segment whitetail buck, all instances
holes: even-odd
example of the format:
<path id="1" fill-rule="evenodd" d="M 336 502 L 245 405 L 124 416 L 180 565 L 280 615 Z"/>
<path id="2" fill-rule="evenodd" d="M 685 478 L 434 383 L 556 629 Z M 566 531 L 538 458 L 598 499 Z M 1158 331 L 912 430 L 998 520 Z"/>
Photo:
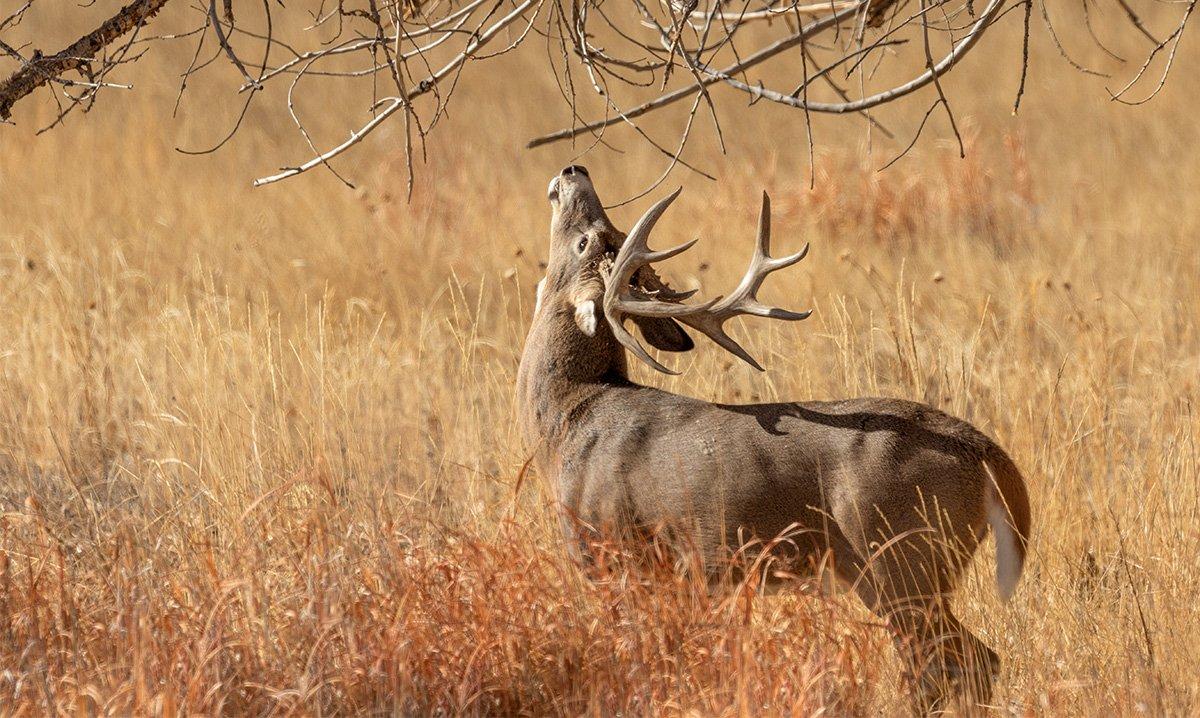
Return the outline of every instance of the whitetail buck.
<path id="1" fill-rule="evenodd" d="M 773 577 L 805 574 L 825 565 L 891 625 L 917 682 L 915 696 L 922 711 L 940 704 L 952 684 L 967 689 L 974 700 L 987 701 L 999 657 L 956 620 L 946 600 L 990 525 L 997 542 L 996 578 L 1001 597 L 1009 597 L 1021 576 L 1030 529 L 1030 510 L 1023 478 L 1004 450 L 969 424 L 923 404 L 886 398 L 748 405 L 715 404 L 635 384 L 628 377 L 626 351 L 661 371 L 671 372 L 646 352 L 624 325 L 632 319 L 648 343 L 664 351 L 687 351 L 694 346 L 680 324 L 704 334 L 758 369 L 760 365 L 722 329 L 726 321 L 741 314 L 797 321 L 808 316 L 762 305 L 755 296 L 767 274 L 799 262 L 808 248 L 784 258 L 769 257 L 769 201 L 764 193 L 755 253 L 744 279 L 728 297 L 699 304 L 682 303 L 691 293 L 673 292 L 653 271 L 651 263 L 679 254 L 695 242 L 658 253 L 647 248 L 649 234 L 678 191 L 647 210 L 626 238 L 609 222 L 585 169 L 571 165 L 551 181 L 552 224 L 549 262 L 520 364 L 517 389 L 520 418 L 538 470 L 556 484 L 570 542 L 587 544 L 586 532 L 619 537 L 644 536 L 647 530 L 684 527 L 689 545 L 709 567 L 718 566 L 749 540 L 775 544 Z"/>

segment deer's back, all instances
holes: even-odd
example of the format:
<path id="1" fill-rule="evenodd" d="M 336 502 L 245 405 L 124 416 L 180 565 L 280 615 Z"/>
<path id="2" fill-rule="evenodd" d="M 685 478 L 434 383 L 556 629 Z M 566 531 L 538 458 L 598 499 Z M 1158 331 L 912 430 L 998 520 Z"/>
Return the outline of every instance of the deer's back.
<path id="1" fill-rule="evenodd" d="M 933 504 L 975 527 L 983 522 L 982 500 L 986 479 L 980 461 L 992 445 L 989 439 L 965 422 L 925 405 L 895 399 L 869 398 L 838 401 L 743 405 L 712 404 L 644 387 L 630 386 L 609 388 L 576 408 L 557 453 L 559 495 L 566 511 L 592 526 L 616 529 L 691 521 L 706 549 L 755 536 L 766 541 L 791 527 L 823 532 L 874 532 L 873 516 L 885 515 L 897 532 L 915 521 L 914 507 Z"/>

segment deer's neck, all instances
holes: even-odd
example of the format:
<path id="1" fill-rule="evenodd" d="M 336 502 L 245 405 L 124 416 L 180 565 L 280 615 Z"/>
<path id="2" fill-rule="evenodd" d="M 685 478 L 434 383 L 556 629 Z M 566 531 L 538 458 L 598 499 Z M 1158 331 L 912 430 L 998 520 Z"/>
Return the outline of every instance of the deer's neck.
<path id="1" fill-rule="evenodd" d="M 520 362 L 517 385 L 517 407 L 524 435 L 531 448 L 552 453 L 561 441 L 572 411 L 612 386 L 628 386 L 624 353 L 605 322 L 599 322 L 595 336 L 588 337 L 576 326 L 570 302 L 548 298 L 536 313 Z"/>

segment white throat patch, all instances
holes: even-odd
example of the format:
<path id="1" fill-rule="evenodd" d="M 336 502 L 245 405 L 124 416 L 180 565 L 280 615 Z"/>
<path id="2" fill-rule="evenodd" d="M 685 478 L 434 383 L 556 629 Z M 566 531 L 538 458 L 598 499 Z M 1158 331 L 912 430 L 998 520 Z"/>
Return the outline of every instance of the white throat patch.
<path id="1" fill-rule="evenodd" d="M 575 320 L 580 329 L 585 334 L 590 337 L 595 335 L 597 322 L 596 317 L 596 308 L 594 300 L 585 300 L 576 305 L 575 310 Z"/>

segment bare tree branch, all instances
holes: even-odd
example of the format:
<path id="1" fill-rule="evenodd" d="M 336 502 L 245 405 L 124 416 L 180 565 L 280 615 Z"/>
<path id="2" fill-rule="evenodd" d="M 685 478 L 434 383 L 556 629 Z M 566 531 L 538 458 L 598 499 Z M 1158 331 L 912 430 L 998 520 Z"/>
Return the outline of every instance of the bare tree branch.
<path id="1" fill-rule="evenodd" d="M 57 115 L 42 132 L 91 107 L 102 90 L 132 88 L 112 74 L 144 56 L 152 43 L 188 42 L 186 67 L 181 67 L 176 112 L 197 75 L 225 59 L 237 70 L 237 81 L 219 78 L 242 105 L 235 123 L 196 153 L 214 152 L 237 134 L 266 87 L 286 76 L 286 112 L 311 154 L 304 161 L 254 181 L 256 186 L 278 182 L 320 167 L 352 186 L 333 163 L 390 120 L 401 122 L 409 192 L 414 183 L 414 160 L 424 157 L 427 137 L 446 116 L 460 79 L 469 67 L 485 67 L 499 85 L 511 80 L 504 65 L 489 61 L 527 47 L 530 36 L 545 40 L 544 70 L 554 75 L 571 126 L 530 140 L 530 148 L 590 135 L 577 152 L 613 147 L 609 128 L 620 126 L 667 158 L 657 185 L 679 166 L 712 178 L 687 160 L 688 140 L 705 128 L 725 151 L 724 104 L 733 93 L 753 105 L 763 100 L 802 111 L 810 156 L 815 155 L 811 113 L 864 115 L 869 140 L 877 127 L 890 141 L 896 138 L 870 111 L 883 106 L 911 106 L 916 92 L 931 86 L 937 97 L 908 116 L 911 140 L 888 166 L 913 148 L 939 107 L 963 150 L 947 76 L 977 47 L 982 36 L 1012 10 L 1023 15 L 1021 45 L 1010 70 L 1018 83 L 1012 111 L 1021 107 L 1030 73 L 1032 11 L 1038 2 L 1050 40 L 1071 68 L 1086 74 L 1124 73 L 1120 89 L 1108 91 L 1113 100 L 1129 104 L 1148 102 L 1164 86 L 1197 0 L 1120 0 L 1102 34 L 1096 30 L 1103 16 L 1082 0 L 1083 22 L 1052 24 L 1046 0 L 963 0 L 578 0 L 317 0 L 309 5 L 266 0 L 236 4 L 231 0 L 204 0 L 170 5 L 192 30 L 149 36 L 139 31 L 169 0 L 103 0 L 125 3 L 110 19 L 60 52 L 46 56 L 15 37 L 51 5 L 38 0 L 13 0 L 0 17 L 0 60 L 18 65 L 0 85 L 0 117 L 7 125 L 14 105 L 44 86 Z M 311 79 L 363 81 L 365 117 L 352 120 L 348 138 L 328 148 L 310 128 L 306 95 L 313 96 Z M 1152 46 L 1137 70 L 1107 45 L 1115 28 L 1150 39 Z M 1104 52 L 1095 70 L 1073 60 L 1063 45 L 1080 38 Z M 1165 14 L 1175 16 L 1175 30 L 1159 42 L 1143 18 L 1158 23 Z M 1145 83 L 1156 62 L 1164 67 L 1142 99 L 1126 99 L 1135 87 Z M 652 123 L 641 118 L 687 100 L 690 110 L 656 114 Z M 780 127 L 782 136 L 798 136 L 798 127 Z M 328 116 L 338 109 L 323 103 L 317 111 Z M 704 112 L 712 123 L 695 123 L 697 112 Z"/>
<path id="2" fill-rule="evenodd" d="M 10 119 L 13 105 L 21 99 L 52 80 L 89 63 L 106 47 L 117 39 L 156 15 L 169 0 L 134 0 L 97 28 L 58 53 L 50 56 L 44 56 L 37 52 L 25 62 L 24 66 L 0 85 L 0 119 Z"/>
<path id="3" fill-rule="evenodd" d="M 253 183 L 256 187 L 277 182 L 307 171 L 325 163 L 341 154 L 375 130 L 392 114 L 408 105 L 411 101 L 433 89 L 437 83 L 463 64 L 505 28 L 524 17 L 525 11 L 536 5 L 542 5 L 545 0 L 525 0 L 507 15 L 471 41 L 465 49 L 442 68 L 423 80 L 404 97 L 391 98 L 372 120 L 350 135 L 346 141 L 300 165 L 288 168 L 277 174 L 257 179 Z"/>
<path id="4" fill-rule="evenodd" d="M 805 39 L 835 25 L 855 13 L 858 6 L 854 5 L 828 17 L 817 20 L 799 31 L 770 45 L 740 61 L 719 71 L 706 71 L 707 77 L 700 83 L 689 85 L 625 111 L 623 117 L 632 119 L 687 98 L 700 89 L 699 84 L 711 85 L 770 59 L 801 44 Z M 536 138 L 527 143 L 527 148 L 533 148 L 555 142 L 573 138 L 585 133 L 595 132 L 620 122 L 621 118 L 609 118 L 584 125 L 563 130 Z"/>

